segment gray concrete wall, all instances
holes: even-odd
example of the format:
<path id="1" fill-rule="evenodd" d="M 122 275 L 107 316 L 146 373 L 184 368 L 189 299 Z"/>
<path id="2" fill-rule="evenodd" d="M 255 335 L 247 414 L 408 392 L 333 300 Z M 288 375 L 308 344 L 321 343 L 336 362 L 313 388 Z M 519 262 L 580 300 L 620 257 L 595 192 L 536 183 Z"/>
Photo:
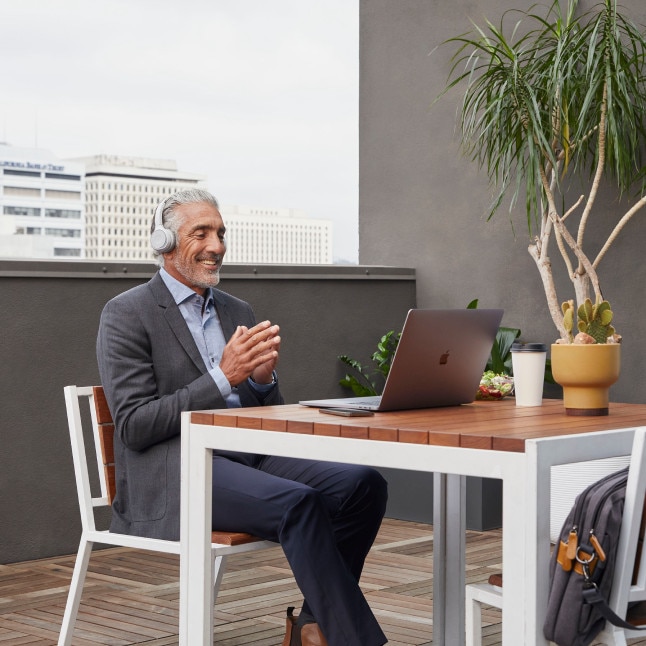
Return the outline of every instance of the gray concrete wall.
<path id="1" fill-rule="evenodd" d="M 479 298 L 482 307 L 504 307 L 504 324 L 522 329 L 523 339 L 551 343 L 558 336 L 547 311 L 538 272 L 527 251 L 528 240 L 523 203 L 513 215 L 515 235 L 505 208 L 489 223 L 485 218 L 491 195 L 485 178 L 471 162 L 461 158 L 454 130 L 456 108 L 464 90 L 455 90 L 433 106 L 447 79 L 451 49 L 440 46 L 443 40 L 470 30 L 470 18 L 482 25 L 484 16 L 497 25 L 504 10 L 532 3 L 509 0 L 452 0 L 360 0 L 360 263 L 409 264 L 417 269 L 417 299 L 419 307 L 464 307 L 472 298 Z M 622 374 L 611 395 L 615 401 L 645 402 L 643 367 L 645 354 L 646 302 L 641 295 L 646 278 L 643 248 L 646 240 L 646 211 L 628 226 L 599 268 L 605 296 L 613 306 L 618 331 L 623 335 Z M 600 241 L 610 231 L 612 215 L 618 213 L 614 195 L 606 195 L 600 208 L 610 219 L 602 220 L 588 232 L 590 248 L 600 248 Z M 638 24 L 646 24 L 646 4 L 641 0 L 625 0 L 622 4 Z M 552 260 L 560 272 L 560 259 L 554 251 Z M 562 301 L 574 296 L 562 291 Z"/>
<path id="2" fill-rule="evenodd" d="M 98 383 L 94 341 L 103 304 L 116 294 L 149 279 L 154 270 L 153 265 L 77 262 L 0 261 L 0 564 L 76 552 L 80 535 L 80 523 L 63 396 L 64 385 L 93 385 Z M 279 370 L 282 389 L 288 404 L 306 398 L 348 395 L 338 384 L 345 371 L 336 356 L 345 353 L 367 363 L 381 335 L 389 329 L 400 329 L 408 309 L 415 306 L 415 272 L 411 269 L 368 267 L 337 267 L 251 266 L 233 265 L 224 267 L 221 288 L 252 303 L 258 318 L 267 318 L 281 325 L 282 346 Z"/>

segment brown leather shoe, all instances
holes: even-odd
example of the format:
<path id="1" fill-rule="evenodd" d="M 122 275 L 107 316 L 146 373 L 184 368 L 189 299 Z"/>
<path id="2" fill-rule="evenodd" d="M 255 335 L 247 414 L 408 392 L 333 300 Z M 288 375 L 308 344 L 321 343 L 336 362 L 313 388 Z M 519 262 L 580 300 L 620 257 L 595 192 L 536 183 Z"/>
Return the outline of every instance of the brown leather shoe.
<path id="1" fill-rule="evenodd" d="M 286 626 L 286 634 L 282 646 L 301 646 L 301 629 L 297 624 L 297 618 L 293 616 L 294 607 L 287 607 Z"/>
<path id="2" fill-rule="evenodd" d="M 300 635 L 302 646 L 329 646 L 317 623 L 309 623 L 302 626 Z"/>

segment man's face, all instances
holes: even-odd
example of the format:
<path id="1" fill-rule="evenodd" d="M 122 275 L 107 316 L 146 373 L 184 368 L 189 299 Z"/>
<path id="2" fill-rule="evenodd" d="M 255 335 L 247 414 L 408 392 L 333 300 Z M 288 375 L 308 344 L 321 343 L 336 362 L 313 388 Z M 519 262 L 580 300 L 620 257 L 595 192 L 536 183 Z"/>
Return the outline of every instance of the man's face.
<path id="1" fill-rule="evenodd" d="M 209 203 L 194 203 L 177 206 L 175 212 L 179 214 L 181 223 L 179 227 L 176 246 L 172 251 L 164 255 L 164 267 L 172 276 L 198 293 L 203 295 L 207 287 L 215 287 L 219 282 L 219 272 L 226 249 L 225 238 L 225 228 L 219 211 Z"/>

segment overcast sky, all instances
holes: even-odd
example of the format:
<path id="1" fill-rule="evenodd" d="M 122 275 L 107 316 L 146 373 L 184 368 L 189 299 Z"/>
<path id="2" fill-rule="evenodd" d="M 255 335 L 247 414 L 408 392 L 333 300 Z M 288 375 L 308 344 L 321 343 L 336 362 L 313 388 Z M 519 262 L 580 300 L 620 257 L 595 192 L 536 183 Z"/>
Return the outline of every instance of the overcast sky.
<path id="1" fill-rule="evenodd" d="M 222 203 L 303 209 L 309 216 L 334 220 L 336 258 L 357 262 L 358 237 L 358 0 L 0 0 L 0 139 L 16 146 L 45 148 L 62 158 L 103 153 L 177 160 L 179 170 L 206 174 L 209 188 Z"/>

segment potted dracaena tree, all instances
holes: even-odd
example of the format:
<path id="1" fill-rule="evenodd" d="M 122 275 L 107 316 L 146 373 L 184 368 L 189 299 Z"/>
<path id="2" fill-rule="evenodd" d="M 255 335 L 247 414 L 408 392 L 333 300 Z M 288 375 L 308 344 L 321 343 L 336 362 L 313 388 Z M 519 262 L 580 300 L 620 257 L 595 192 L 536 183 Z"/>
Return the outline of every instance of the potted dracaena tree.
<path id="1" fill-rule="evenodd" d="M 646 136 L 646 39 L 643 32 L 619 9 L 616 0 L 605 0 L 584 11 L 577 0 L 554 1 L 549 5 L 505 12 L 499 27 L 491 23 L 445 42 L 456 47 L 445 92 L 456 86 L 467 86 L 458 112 L 463 153 L 485 170 L 496 191 L 489 213 L 490 219 L 507 198 L 512 208 L 524 198 L 530 239 L 529 252 L 539 271 L 551 316 L 561 338 L 552 346 L 552 368 L 554 379 L 564 387 L 564 405 L 569 414 L 608 414 L 608 387 L 619 378 L 620 338 L 612 326 L 613 311 L 603 297 L 598 274 L 600 263 L 619 234 L 646 203 L 644 188 L 646 169 L 640 155 Z M 595 256 L 586 251 L 586 232 L 593 217 L 615 217 L 612 231 Z M 622 195 L 632 194 L 625 212 L 616 214 L 600 213 L 596 202 L 601 187 L 615 186 Z M 558 298 L 551 255 L 557 255 L 572 283 L 572 294 L 563 302 Z M 585 194 L 571 198 L 572 177 L 586 183 Z M 582 382 L 590 382 L 592 398 L 583 395 Z"/>

